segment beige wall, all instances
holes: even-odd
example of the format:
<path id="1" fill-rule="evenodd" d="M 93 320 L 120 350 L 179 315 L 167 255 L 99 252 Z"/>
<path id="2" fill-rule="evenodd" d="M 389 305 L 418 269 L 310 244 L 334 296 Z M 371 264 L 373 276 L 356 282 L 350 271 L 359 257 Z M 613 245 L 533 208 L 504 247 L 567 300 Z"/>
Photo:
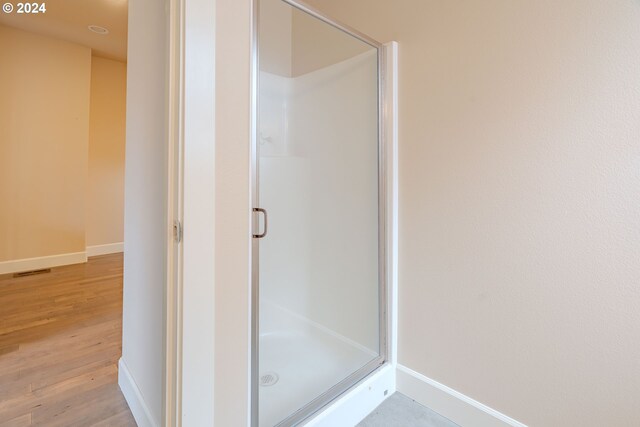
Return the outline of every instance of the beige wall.
<path id="1" fill-rule="evenodd" d="M 629 0 L 604 1 L 586 0 L 519 2 L 496 0 L 480 2 L 384 0 L 309 0 L 313 5 L 381 41 L 397 40 L 400 44 L 399 84 L 400 200 L 399 362 L 404 365 L 531 426 L 638 426 L 637 398 L 640 393 L 640 209 L 640 25 L 640 2 Z"/>
<path id="2" fill-rule="evenodd" d="M 89 48 L 0 26 L 0 261 L 37 257 L 65 253 L 81 252 L 85 250 L 85 204 L 87 165 L 87 141 L 89 130 L 89 101 L 91 54 Z"/>
<path id="3" fill-rule="evenodd" d="M 298 76 L 312 72 L 349 59 L 370 49 L 370 46 L 354 38 L 346 37 L 343 32 L 295 8 L 292 13 L 291 72 L 292 76 Z"/>
<path id="4" fill-rule="evenodd" d="M 260 33 L 268 36 L 259 37 L 260 70 L 273 74 L 286 77 L 303 75 L 351 58 L 368 50 L 369 46 L 355 39 L 349 40 L 345 37 L 344 33 L 279 0 L 260 0 L 259 19 Z"/>
<path id="5" fill-rule="evenodd" d="M 259 11 L 259 18 L 260 32 L 268 33 L 269 37 L 259 37 L 260 67 L 261 70 L 274 74 L 287 77 L 291 75 L 291 66 L 292 44 L 291 36 L 292 28 L 292 8 L 288 5 L 280 0 L 261 0 Z"/>
<path id="6" fill-rule="evenodd" d="M 87 246 L 123 242 L 125 132 L 126 110 L 126 63 L 93 56 L 91 67 L 91 90 L 89 136 L 86 242 Z"/>

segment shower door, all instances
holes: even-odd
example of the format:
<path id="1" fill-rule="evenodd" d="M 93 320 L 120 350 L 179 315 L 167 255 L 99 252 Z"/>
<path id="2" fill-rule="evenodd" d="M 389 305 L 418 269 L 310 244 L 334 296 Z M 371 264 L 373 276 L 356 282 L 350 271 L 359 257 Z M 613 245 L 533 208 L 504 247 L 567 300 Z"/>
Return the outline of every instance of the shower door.
<path id="1" fill-rule="evenodd" d="M 253 425 L 263 427 L 297 425 L 383 364 L 386 353 L 384 299 L 385 280 L 384 183 L 382 178 L 381 103 L 381 47 L 377 42 L 335 23 L 297 2 L 278 0 L 257 0 L 255 15 L 257 49 L 254 67 L 255 90 L 253 258 Z"/>

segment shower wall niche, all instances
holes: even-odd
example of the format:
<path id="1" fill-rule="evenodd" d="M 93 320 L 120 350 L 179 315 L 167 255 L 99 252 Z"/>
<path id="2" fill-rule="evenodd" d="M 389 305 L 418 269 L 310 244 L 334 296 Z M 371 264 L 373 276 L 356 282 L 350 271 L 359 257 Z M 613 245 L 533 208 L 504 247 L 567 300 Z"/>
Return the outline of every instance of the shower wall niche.
<path id="1" fill-rule="evenodd" d="M 255 205 L 268 212 L 268 230 L 264 238 L 254 240 L 254 287 L 258 294 L 257 363 L 254 374 L 258 398 L 256 426 L 294 425 L 384 362 L 381 302 L 384 252 L 381 223 L 384 211 L 380 182 L 379 97 L 378 48 L 280 0 L 260 0 L 259 5 L 258 38 L 259 46 Z"/>

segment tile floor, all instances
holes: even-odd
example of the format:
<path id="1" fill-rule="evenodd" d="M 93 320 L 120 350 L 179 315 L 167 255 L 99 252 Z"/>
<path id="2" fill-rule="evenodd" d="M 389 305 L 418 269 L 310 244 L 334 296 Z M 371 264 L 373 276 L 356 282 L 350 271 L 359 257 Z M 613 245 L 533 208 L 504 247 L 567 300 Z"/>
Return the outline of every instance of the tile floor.
<path id="1" fill-rule="evenodd" d="M 360 423 L 357 427 L 458 427 L 458 425 L 443 417 L 426 407 L 414 401 L 406 396 L 396 392 L 380 405 Z"/>

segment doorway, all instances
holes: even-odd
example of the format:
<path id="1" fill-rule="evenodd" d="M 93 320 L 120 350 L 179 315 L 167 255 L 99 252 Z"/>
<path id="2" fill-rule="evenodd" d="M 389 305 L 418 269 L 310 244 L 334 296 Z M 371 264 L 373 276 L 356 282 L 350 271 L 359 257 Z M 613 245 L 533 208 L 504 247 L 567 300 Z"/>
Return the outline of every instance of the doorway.
<path id="1" fill-rule="evenodd" d="M 6 8 L 0 17 L 0 81 L 2 96 L 0 100 L 0 198 L 2 202 L 0 219 L 0 424 L 21 425 L 100 425 L 136 425 L 118 385 L 118 364 L 122 351 L 124 199 L 128 6 L 126 1 L 69 2 L 43 2 L 39 7 L 21 11 L 17 2 L 10 14 Z"/>

